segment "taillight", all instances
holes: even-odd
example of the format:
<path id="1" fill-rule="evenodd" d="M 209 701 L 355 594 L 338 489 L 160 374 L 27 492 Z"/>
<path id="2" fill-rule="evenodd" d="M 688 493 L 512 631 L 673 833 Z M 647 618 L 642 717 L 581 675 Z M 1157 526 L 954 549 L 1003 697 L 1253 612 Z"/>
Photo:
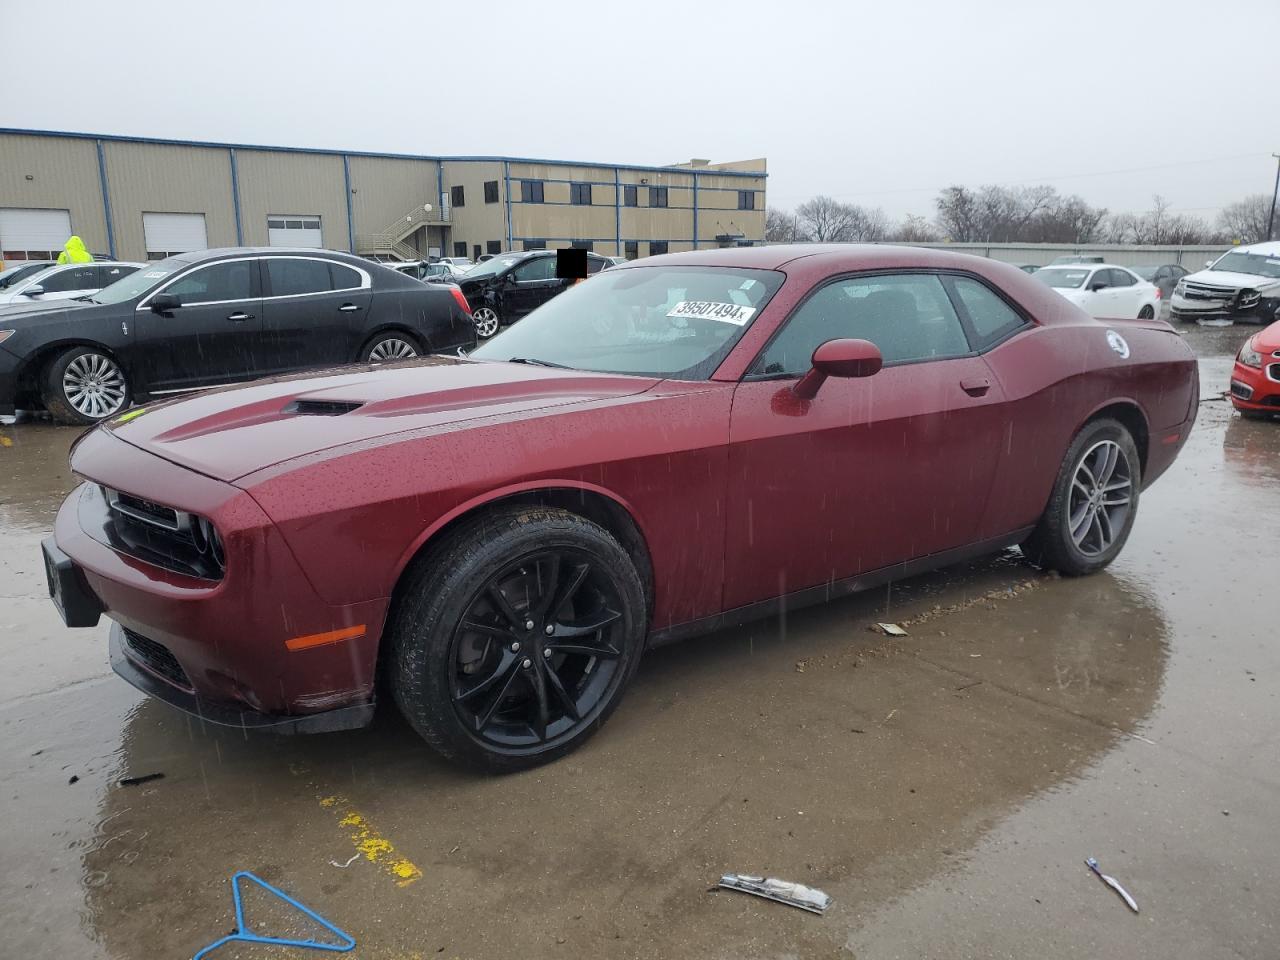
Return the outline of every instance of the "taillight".
<path id="1" fill-rule="evenodd" d="M 1162 297 L 1162 293 L 1161 289 L 1157 286 L 1155 290 L 1155 298 L 1159 301 Z"/>
<path id="2" fill-rule="evenodd" d="M 455 300 L 466 315 L 471 315 L 472 311 L 460 287 L 452 284 L 451 292 Z"/>

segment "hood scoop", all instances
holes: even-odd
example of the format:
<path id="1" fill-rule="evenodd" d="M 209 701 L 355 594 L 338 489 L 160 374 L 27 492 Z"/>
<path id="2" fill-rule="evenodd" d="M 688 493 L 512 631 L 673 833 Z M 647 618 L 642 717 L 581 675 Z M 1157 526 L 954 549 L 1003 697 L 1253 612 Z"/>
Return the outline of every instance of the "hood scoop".
<path id="1" fill-rule="evenodd" d="M 296 399 L 283 408 L 283 413 L 301 416 L 341 416 L 354 411 L 365 405 L 361 402 L 336 400 Z"/>

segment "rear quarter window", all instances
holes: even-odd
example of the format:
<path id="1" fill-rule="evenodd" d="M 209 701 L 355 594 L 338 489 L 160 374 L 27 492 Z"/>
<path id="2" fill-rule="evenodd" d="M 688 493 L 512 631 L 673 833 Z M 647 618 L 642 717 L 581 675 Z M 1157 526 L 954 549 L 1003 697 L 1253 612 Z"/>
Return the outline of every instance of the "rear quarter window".
<path id="1" fill-rule="evenodd" d="M 959 306 L 966 315 L 975 336 L 975 348 L 981 350 L 1001 341 L 1028 324 L 1024 318 L 991 289 L 979 281 L 965 277 L 949 277 L 948 285 Z"/>

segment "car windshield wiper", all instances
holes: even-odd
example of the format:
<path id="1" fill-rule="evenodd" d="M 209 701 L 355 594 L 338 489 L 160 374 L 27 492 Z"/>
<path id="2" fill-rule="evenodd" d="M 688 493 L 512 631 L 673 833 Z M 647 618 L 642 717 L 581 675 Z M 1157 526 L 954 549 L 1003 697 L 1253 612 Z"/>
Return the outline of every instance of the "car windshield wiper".
<path id="1" fill-rule="evenodd" d="M 564 369 L 573 369 L 566 365 L 536 358 L 512 357 L 508 362 Z"/>

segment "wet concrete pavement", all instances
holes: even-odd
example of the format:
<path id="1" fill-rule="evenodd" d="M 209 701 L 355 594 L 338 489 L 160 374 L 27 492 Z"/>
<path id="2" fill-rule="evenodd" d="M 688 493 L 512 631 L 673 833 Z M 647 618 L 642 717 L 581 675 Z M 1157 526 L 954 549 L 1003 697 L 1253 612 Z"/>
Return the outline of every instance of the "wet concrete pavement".
<path id="1" fill-rule="evenodd" d="M 1144 497 L 1128 548 L 1108 572 L 1078 581 L 1043 576 L 1012 553 L 820 608 L 652 652 L 615 718 L 581 751 L 547 768 L 498 779 L 463 774 L 439 762 L 388 709 L 367 732 L 288 739 L 210 730 L 136 694 L 105 668 L 105 631 L 66 631 L 45 598 L 37 547 L 72 484 L 64 456 L 76 432 L 33 423 L 0 428 L 0 590 L 0 850 L 0 954 L 18 957 L 185 957 L 232 926 L 229 876 L 245 868 L 297 895 L 357 938 L 356 957 L 1169 957 L 1273 957 L 1280 885 L 1280 703 L 1273 588 L 1280 520 L 1280 423 L 1241 422 L 1224 402 L 1208 401 L 1180 461 Z M 819 886 L 836 899 L 824 918 L 709 887 L 723 871 L 766 873 Z M 1234 351 L 1252 328 L 1186 331 L 1201 356 L 1205 398 L 1221 393 Z M 1141 904 L 1136 917 L 1084 867 L 1092 854 Z M 911 636 L 892 640 L 867 629 L 885 618 L 906 624 Z M 274 948 L 227 946 L 225 956 L 268 957 Z M 253 901 L 276 929 L 302 927 Z M 119 778 L 162 772 L 164 779 L 120 787 Z"/>

